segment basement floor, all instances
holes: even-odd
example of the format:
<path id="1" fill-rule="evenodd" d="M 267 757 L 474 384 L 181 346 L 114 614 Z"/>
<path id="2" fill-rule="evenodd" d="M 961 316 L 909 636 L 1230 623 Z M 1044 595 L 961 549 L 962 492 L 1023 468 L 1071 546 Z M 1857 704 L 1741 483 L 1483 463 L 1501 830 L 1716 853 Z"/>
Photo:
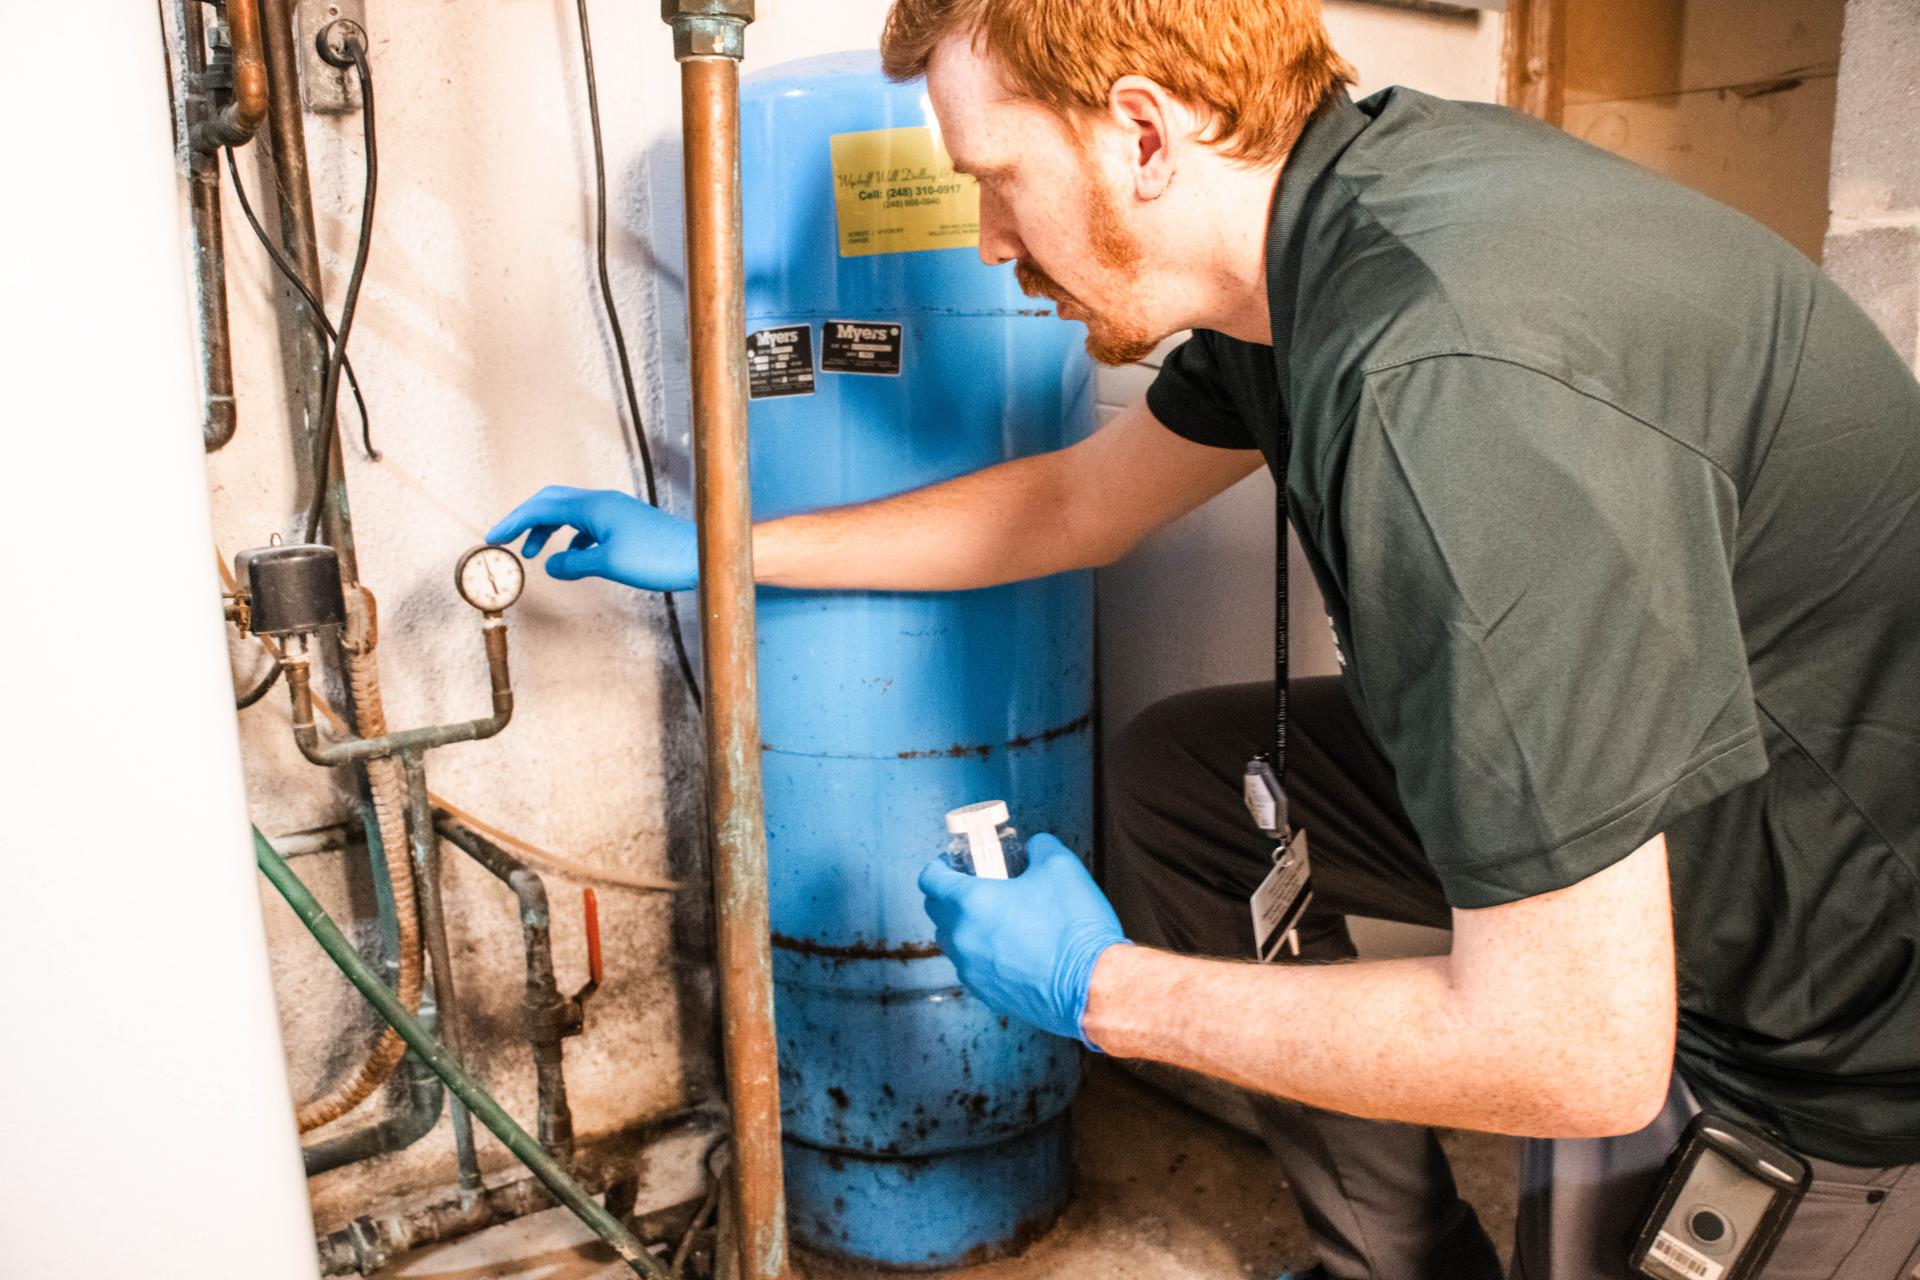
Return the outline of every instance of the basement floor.
<path id="1" fill-rule="evenodd" d="M 1106 1062 L 1093 1063 L 1075 1115 L 1077 1199 L 1055 1230 L 1017 1257 L 941 1275 L 963 1280 L 1269 1280 L 1288 1267 L 1310 1262 L 1301 1218 L 1264 1147 L 1253 1138 L 1168 1098 Z M 420 1251 L 380 1271 L 378 1280 L 611 1280 L 632 1274 L 564 1210 L 554 1210 L 444 1246 Z M 1518 1144 L 1508 1138 L 1461 1133 L 1444 1138 L 1463 1194 L 1476 1208 L 1505 1256 L 1512 1234 Z M 796 1280 L 873 1280 L 893 1274 L 799 1254 Z"/>

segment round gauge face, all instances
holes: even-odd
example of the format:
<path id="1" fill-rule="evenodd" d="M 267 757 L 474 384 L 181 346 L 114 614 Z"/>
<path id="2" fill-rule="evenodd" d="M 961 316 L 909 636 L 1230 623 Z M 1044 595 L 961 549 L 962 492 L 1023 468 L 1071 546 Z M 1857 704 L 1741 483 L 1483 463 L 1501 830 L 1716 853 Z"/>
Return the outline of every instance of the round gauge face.
<path id="1" fill-rule="evenodd" d="M 467 551 L 456 565 L 456 584 L 461 595 L 470 605 L 484 612 L 501 613 L 517 601 L 524 587 L 524 568 L 518 556 L 506 546 L 483 545 Z"/>

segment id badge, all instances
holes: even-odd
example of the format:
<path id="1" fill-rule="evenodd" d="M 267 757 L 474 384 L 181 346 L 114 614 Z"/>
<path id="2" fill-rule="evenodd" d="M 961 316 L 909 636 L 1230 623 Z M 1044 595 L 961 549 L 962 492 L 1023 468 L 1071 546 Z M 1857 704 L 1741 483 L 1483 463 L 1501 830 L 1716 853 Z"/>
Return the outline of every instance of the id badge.
<path id="1" fill-rule="evenodd" d="M 1299 950 L 1296 929 L 1312 898 L 1307 833 L 1301 828 L 1284 847 L 1276 848 L 1274 866 L 1252 897 L 1251 904 L 1255 956 L 1262 964 L 1274 961 L 1284 945 L 1297 957 Z"/>

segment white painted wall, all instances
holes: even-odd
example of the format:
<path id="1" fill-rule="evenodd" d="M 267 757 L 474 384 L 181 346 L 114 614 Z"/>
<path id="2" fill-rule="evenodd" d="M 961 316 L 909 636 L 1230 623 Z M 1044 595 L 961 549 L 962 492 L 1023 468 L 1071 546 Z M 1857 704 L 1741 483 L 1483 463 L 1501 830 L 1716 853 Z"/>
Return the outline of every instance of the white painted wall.
<path id="1" fill-rule="evenodd" d="M 488 702 L 475 616 L 452 593 L 451 564 L 495 519 L 543 482 L 633 488 L 639 467 L 616 410 L 619 382 L 594 286 L 591 156 L 573 1 L 423 7 L 369 0 L 382 169 L 376 235 L 351 346 L 374 416 L 381 463 L 361 456 L 357 419 L 342 394 L 349 477 L 363 578 L 380 597 L 386 706 L 394 727 L 471 717 Z M 557 584 L 537 570 L 510 621 L 518 702 L 514 723 L 497 740 L 440 751 L 431 760 L 432 789 L 496 825 L 574 858 L 649 875 L 698 873 L 697 738 L 654 601 L 606 584 Z M 677 67 L 656 5 L 593 0 L 592 13 L 612 197 L 612 270 L 671 507 L 687 509 Z M 698 963 L 677 960 L 664 899 L 601 892 L 609 983 L 588 1007 L 589 1033 L 566 1047 L 577 1129 L 586 1136 L 670 1110 L 712 1068 L 700 1011 L 706 979 Z M 293 528 L 292 451 L 274 283 L 229 194 L 227 226 L 240 435 L 207 463 L 218 541 L 227 556 Z M 448 850 L 452 942 L 476 1065 L 510 1111 L 531 1123 L 533 1079 L 518 1039 L 521 951 L 510 894 Z M 360 1001 L 276 900 L 265 903 L 295 1092 L 307 1097 L 351 1067 L 374 1030 Z M 281 692 L 241 716 L 249 804 L 262 829 L 283 837 L 348 817 L 345 793 L 293 750 Z M 307 117 L 329 305 L 337 309 L 357 225 L 361 176 L 359 117 Z M 885 4 L 764 0 L 748 41 L 748 68 L 874 41 Z M 312 1184 L 323 1229 L 369 1206 L 446 1185 L 452 1175 L 445 1127 L 382 1166 L 328 1175 Z M 371 901 L 360 859 L 317 853 L 294 863 L 338 918 L 370 927 Z M 578 888 L 553 879 L 555 943 L 563 988 L 585 981 Z M 252 147 L 240 159 L 256 208 L 272 205 L 264 154 Z M 257 653 L 235 645 L 237 681 L 249 687 L 260 669 Z M 681 932 L 701 929 L 706 889 L 695 882 Z M 481 1132 L 484 1159 L 503 1168 L 511 1158 Z M 373 1104 L 335 1127 L 350 1130 L 376 1110 Z"/>
<path id="2" fill-rule="evenodd" d="M 475 618 L 452 594 L 451 563 L 500 514 L 542 482 L 635 487 L 638 464 L 617 416 L 618 382 L 594 287 L 592 173 L 572 0 L 425 6 L 369 0 L 383 162 L 377 232 L 352 346 L 385 460 L 362 458 L 352 409 L 342 408 L 362 576 L 380 597 L 387 712 L 395 727 L 474 715 L 487 703 Z M 511 622 L 518 713 L 499 739 L 438 752 L 431 764 L 433 789 L 491 822 L 575 858 L 646 874 L 695 875 L 699 843 L 696 740 L 654 601 L 606 584 L 556 584 L 536 570 Z M 655 5 L 594 0 L 592 12 L 613 198 L 613 271 L 670 508 L 688 508 L 677 72 Z M 1269 488 L 1256 479 L 1165 534 L 1101 579 L 1107 724 L 1159 694 L 1195 683 L 1264 674 L 1270 611 Z M 695 883 L 677 929 L 665 900 L 603 892 L 608 981 L 567 1053 L 576 1122 L 584 1137 L 672 1109 L 711 1072 L 700 964 L 676 957 L 703 928 L 705 889 Z M 240 434 L 207 468 L 217 540 L 226 555 L 293 528 L 292 441 L 274 283 L 229 197 L 227 225 Z M 520 952 L 510 895 L 448 851 L 452 939 L 476 1067 L 516 1116 L 533 1116 L 532 1076 L 518 1043 Z M 1496 76 L 1498 17 L 1438 18 L 1332 0 L 1329 21 L 1371 88 L 1397 80 L 1460 96 L 1489 96 Z M 276 901 L 266 902 L 268 931 L 295 1092 L 307 1097 L 350 1068 L 375 1029 L 358 999 Z M 346 794 L 293 751 L 281 694 L 240 717 L 249 808 L 268 833 L 291 837 L 350 817 Z M 748 38 L 748 69 L 875 41 L 886 0 L 764 0 Z M 358 117 L 307 119 L 330 303 L 336 307 L 353 242 L 361 179 Z M 312 1184 L 320 1226 L 448 1184 L 452 1163 L 445 1127 L 404 1155 Z M 338 918 L 367 927 L 372 905 L 359 861 L 322 851 L 294 864 Z M 554 879 L 555 941 L 563 987 L 585 979 L 576 891 Z M 257 206 L 271 205 L 263 155 L 252 147 L 240 162 Z M 1303 670 L 1327 665 L 1302 601 Z M 1139 374 L 1106 377 L 1102 397 L 1115 405 L 1138 391 Z M 237 682 L 248 687 L 260 670 L 256 653 L 235 645 Z M 486 1163 L 503 1168 L 510 1158 L 482 1133 Z"/>

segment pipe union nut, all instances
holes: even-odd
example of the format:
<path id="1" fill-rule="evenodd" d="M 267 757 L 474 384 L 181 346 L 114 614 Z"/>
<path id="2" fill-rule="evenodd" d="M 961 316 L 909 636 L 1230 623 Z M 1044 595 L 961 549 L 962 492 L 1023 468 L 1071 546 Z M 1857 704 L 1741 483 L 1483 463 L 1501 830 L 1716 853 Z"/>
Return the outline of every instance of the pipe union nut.
<path id="1" fill-rule="evenodd" d="M 674 54 L 677 61 L 705 57 L 725 57 L 738 61 L 744 58 L 745 22 L 729 17 L 695 17 L 677 19 L 673 22 Z"/>
<path id="2" fill-rule="evenodd" d="M 661 0 L 662 21 L 673 23 L 692 18 L 709 17 L 725 17 L 748 23 L 755 19 L 755 0 Z"/>

